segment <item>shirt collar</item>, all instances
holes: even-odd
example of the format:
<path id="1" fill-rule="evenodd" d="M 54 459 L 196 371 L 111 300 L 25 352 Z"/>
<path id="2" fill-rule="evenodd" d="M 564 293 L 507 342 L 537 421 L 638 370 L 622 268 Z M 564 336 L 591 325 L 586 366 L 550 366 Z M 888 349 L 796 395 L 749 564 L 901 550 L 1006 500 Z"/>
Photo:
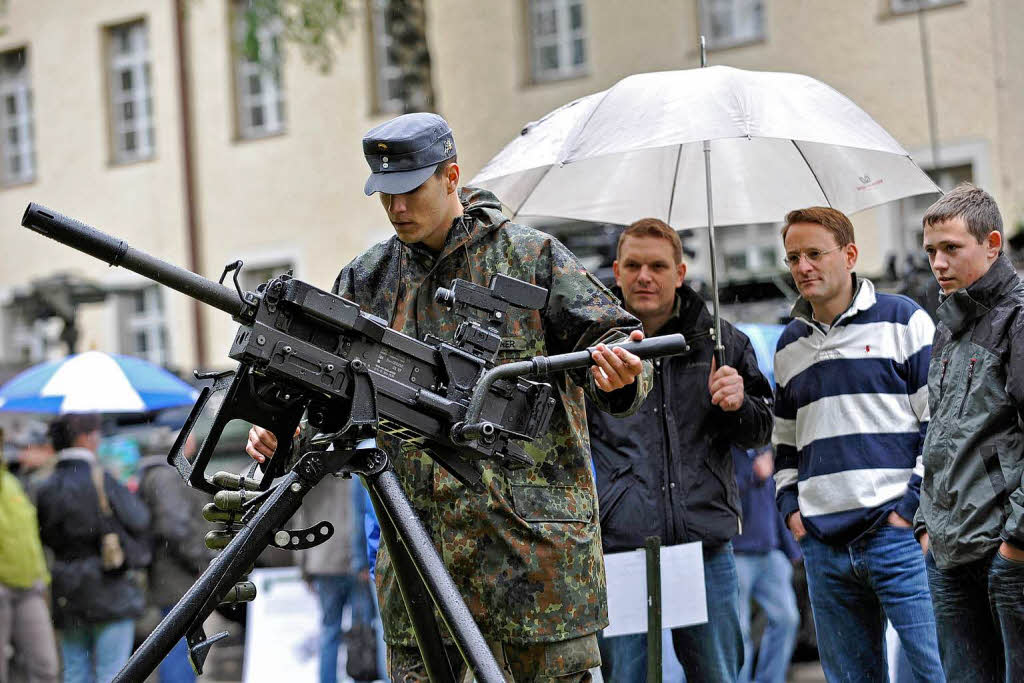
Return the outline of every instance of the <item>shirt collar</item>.
<path id="1" fill-rule="evenodd" d="M 851 273 L 855 294 L 849 307 L 829 325 L 834 327 L 844 320 L 870 308 L 875 305 L 877 300 L 873 283 L 865 278 L 858 277 L 855 273 Z M 800 296 L 793 307 L 791 313 L 793 318 L 802 320 L 812 326 L 818 326 L 813 317 L 813 310 L 809 301 Z"/>
<path id="2" fill-rule="evenodd" d="M 79 460 L 93 463 L 97 462 L 96 455 L 87 449 L 80 447 L 70 447 L 62 450 L 57 454 L 57 460 L 60 462 L 71 460 Z"/>

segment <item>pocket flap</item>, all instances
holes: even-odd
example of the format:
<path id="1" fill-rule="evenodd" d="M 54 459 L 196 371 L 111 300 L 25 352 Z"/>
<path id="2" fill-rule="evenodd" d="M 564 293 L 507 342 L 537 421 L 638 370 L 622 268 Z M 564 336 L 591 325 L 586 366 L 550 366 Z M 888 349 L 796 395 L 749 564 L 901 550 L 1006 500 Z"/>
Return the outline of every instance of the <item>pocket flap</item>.
<path id="1" fill-rule="evenodd" d="M 594 512 L 593 494 L 578 487 L 569 486 L 511 485 L 513 504 L 516 511 L 525 521 L 536 522 L 591 522 Z"/>

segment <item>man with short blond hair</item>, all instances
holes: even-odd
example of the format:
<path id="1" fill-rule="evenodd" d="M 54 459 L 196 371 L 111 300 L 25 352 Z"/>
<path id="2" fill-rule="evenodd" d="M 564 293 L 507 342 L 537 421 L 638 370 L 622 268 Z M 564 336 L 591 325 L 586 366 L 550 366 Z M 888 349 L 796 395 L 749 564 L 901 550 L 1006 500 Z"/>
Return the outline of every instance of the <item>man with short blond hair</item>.
<path id="1" fill-rule="evenodd" d="M 722 321 L 724 363 L 720 369 L 712 361 L 713 342 L 708 331 L 714 324 L 702 298 L 682 281 L 687 271 L 678 234 L 660 219 L 648 218 L 634 222 L 620 235 L 614 273 L 626 309 L 642 321 L 647 336 L 683 332 L 692 348 L 688 354 L 655 360 L 655 383 L 637 414 L 620 419 L 601 412 L 589 404 L 587 413 L 597 480 L 604 552 L 618 552 L 644 547 L 646 536 L 658 536 L 664 545 L 700 541 L 703 546 L 704 574 L 708 613 L 708 623 L 671 631 L 675 652 L 690 681 L 736 681 L 745 655 L 739 621 L 737 574 L 730 539 L 739 532 L 740 506 L 730 447 L 748 448 L 766 444 L 771 434 L 771 387 L 759 370 L 750 340 L 726 321 Z M 646 634 L 603 638 L 601 648 L 606 680 L 640 683 L 646 678 Z"/>
<path id="2" fill-rule="evenodd" d="M 989 194 L 971 184 L 962 184 L 933 204 L 923 216 L 923 246 L 942 292 L 928 381 L 932 419 L 923 450 L 925 473 L 915 530 L 924 551 L 936 617 L 942 661 L 948 679 L 954 681 L 1024 681 L 1024 489 L 1021 485 L 1024 447 L 1024 286 L 1003 250 L 1002 221 L 997 204 Z"/>
<path id="3" fill-rule="evenodd" d="M 922 470 L 920 451 L 928 421 L 927 372 L 933 325 L 927 314 L 907 297 L 876 293 L 871 282 L 852 273 L 858 257 L 852 224 L 844 214 L 828 207 L 812 207 L 789 212 L 783 230 L 785 259 L 801 295 L 793 309 L 793 318 L 778 341 L 774 368 L 777 385 L 775 411 L 777 507 L 802 549 L 823 669 L 829 681 L 887 682 L 884 636 L 886 618 L 894 625 L 917 681 L 942 681 L 935 626 L 922 557 L 914 540 L 911 522 L 917 509 Z"/>

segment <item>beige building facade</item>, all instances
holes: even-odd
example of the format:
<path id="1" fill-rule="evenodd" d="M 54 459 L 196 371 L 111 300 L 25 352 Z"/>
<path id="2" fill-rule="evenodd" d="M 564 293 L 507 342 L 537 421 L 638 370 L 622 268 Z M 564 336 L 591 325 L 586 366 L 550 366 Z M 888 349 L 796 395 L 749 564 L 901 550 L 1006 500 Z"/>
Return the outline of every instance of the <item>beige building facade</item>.
<path id="1" fill-rule="evenodd" d="M 17 227 L 27 202 L 37 201 L 116 235 L 143 250 L 216 279 L 227 262 L 244 261 L 243 286 L 252 286 L 284 268 L 327 289 L 341 266 L 366 246 L 391 234 L 377 200 L 361 193 L 367 171 L 359 143 L 364 131 L 391 116 L 396 106 L 386 0 L 352 0 L 331 70 L 323 73 L 270 25 L 256 36 L 268 63 L 252 64 L 236 48 L 241 5 L 225 0 L 10 0 L 0 36 L 0 213 L 3 235 L 0 266 L 0 361 L 12 367 L 63 354 L 57 322 L 28 320 L 20 303 L 38 280 L 66 273 L 110 292 L 105 301 L 78 306 L 79 348 L 138 354 L 177 369 L 229 367 L 226 352 L 236 326 L 225 313 L 206 308 L 197 320 L 190 300 Z M 500 0 L 425 0 L 432 81 L 438 108 L 454 128 L 464 178 L 468 179 L 529 121 L 576 97 L 600 90 L 631 73 L 698 66 L 698 35 L 709 35 L 708 62 L 751 69 L 801 72 L 823 80 L 850 97 L 890 131 L 925 168 L 936 167 L 940 185 L 969 177 L 999 199 L 1010 235 L 1024 218 L 1024 191 L 1016 181 L 1024 169 L 1024 4 L 1009 0 L 919 0 L 928 7 L 918 16 L 916 0 Z M 888 256 L 915 252 L 914 224 L 928 200 L 910 200 L 855 216 L 864 274 L 880 273 Z M 777 225 L 723 228 L 724 278 L 740 279 L 781 270 Z M 921 36 L 923 19 L 933 91 L 937 161 L 932 158 Z M 694 275 L 707 272 L 702 236 L 695 236 Z M 179 57 L 186 54 L 185 83 L 180 80 Z M 185 7 L 180 36 L 176 10 Z"/>

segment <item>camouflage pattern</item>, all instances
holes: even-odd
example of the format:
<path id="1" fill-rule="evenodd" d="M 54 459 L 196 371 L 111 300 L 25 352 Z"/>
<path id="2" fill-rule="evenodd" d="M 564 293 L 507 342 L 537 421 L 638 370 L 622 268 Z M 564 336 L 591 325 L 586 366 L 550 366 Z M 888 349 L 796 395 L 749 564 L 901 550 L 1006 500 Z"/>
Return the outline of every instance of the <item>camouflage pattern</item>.
<path id="1" fill-rule="evenodd" d="M 552 643 L 536 643 L 521 645 L 491 644 L 492 651 L 507 680 L 516 683 L 589 683 L 593 680 L 589 671 L 600 666 L 601 662 L 596 633 L 581 637 Z M 418 649 L 406 646 L 393 646 L 389 648 L 388 665 L 388 675 L 391 680 L 402 683 L 429 683 Z M 448 654 L 450 662 L 460 662 L 460 655 L 454 647 L 450 647 Z M 468 677 L 463 668 L 455 673 L 458 680 L 465 681 Z"/>
<path id="2" fill-rule="evenodd" d="M 650 362 L 635 383 L 610 394 L 597 389 L 587 371 L 552 379 L 560 398 L 550 421 L 549 433 L 525 447 L 537 464 L 531 468 L 509 472 L 489 461 L 482 462 L 485 493 L 473 493 L 421 451 L 400 452 L 400 443 L 381 436 L 378 441 L 393 454 L 395 470 L 481 630 L 490 641 L 514 644 L 559 641 L 594 633 L 607 624 L 606 591 L 595 488 L 590 462 L 584 391 L 600 409 L 621 415 L 636 411 L 653 382 Z M 459 277 L 485 286 L 493 274 L 502 273 L 549 289 L 548 303 L 544 311 L 509 310 L 499 363 L 580 350 L 597 342 L 620 339 L 640 323 L 617 305 L 615 297 L 583 268 L 574 256 L 552 236 L 509 222 L 492 193 L 466 188 L 459 192 L 466 214 L 455 221 L 440 255 L 418 245 L 406 245 L 394 237 L 369 249 L 342 270 L 333 290 L 407 334 L 423 340 L 429 333 L 450 340 L 459 321 L 433 299 L 435 289 Z M 386 549 L 382 547 L 377 564 L 377 581 L 387 642 L 412 646 L 415 642 Z"/>

